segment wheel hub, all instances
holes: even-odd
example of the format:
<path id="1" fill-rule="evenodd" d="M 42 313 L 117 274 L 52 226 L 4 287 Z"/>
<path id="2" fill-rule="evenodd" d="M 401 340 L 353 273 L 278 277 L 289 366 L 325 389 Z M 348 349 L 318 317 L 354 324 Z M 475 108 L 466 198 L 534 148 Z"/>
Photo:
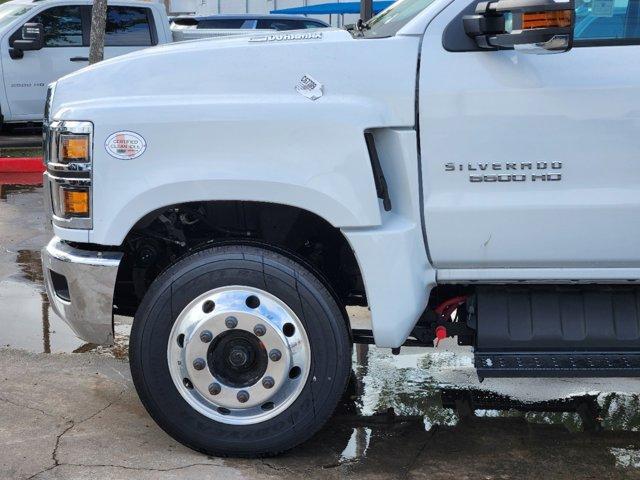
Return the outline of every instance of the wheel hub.
<path id="1" fill-rule="evenodd" d="M 209 369 L 214 377 L 220 379 L 223 383 L 237 388 L 241 388 L 253 385 L 263 377 L 268 365 L 268 358 L 265 346 L 256 336 L 249 332 L 242 330 L 235 329 L 221 333 L 209 347 L 207 357 Z"/>
<path id="2" fill-rule="evenodd" d="M 168 346 L 168 363 L 172 379 L 182 397 L 194 408 L 207 417 L 229 424 L 251 424 L 267 420 L 286 408 L 297 398 L 305 384 L 310 368 L 310 346 L 304 327 L 293 311 L 281 300 L 265 291 L 249 287 L 231 286 L 211 290 L 192 301 L 178 316 L 170 334 Z"/>
<path id="3" fill-rule="evenodd" d="M 243 347 L 235 347 L 229 356 L 229 362 L 233 366 L 237 368 L 244 367 L 248 363 L 249 357 L 249 352 Z"/>

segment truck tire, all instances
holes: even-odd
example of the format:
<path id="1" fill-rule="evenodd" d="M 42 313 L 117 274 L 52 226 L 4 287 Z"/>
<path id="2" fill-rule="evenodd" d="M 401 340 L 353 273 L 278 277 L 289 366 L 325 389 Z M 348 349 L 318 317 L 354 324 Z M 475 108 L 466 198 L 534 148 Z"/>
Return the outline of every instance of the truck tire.
<path id="1" fill-rule="evenodd" d="M 270 456 L 287 450 L 310 438 L 329 418 L 346 388 L 351 366 L 351 342 L 344 312 L 318 276 L 293 259 L 261 247 L 242 245 L 213 247 L 190 255 L 169 268 L 153 282 L 136 313 L 130 340 L 130 367 L 135 386 L 143 404 L 153 418 L 169 435 L 190 448 L 216 456 Z"/>

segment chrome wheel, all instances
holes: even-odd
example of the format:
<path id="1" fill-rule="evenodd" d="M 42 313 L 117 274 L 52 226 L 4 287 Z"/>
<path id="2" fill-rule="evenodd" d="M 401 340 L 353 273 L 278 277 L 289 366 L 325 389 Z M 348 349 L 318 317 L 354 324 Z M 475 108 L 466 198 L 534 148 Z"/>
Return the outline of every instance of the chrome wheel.
<path id="1" fill-rule="evenodd" d="M 228 424 L 255 424 L 275 417 L 293 403 L 304 387 L 310 370 L 310 344 L 304 327 L 294 312 L 280 299 L 260 289 L 242 286 L 229 286 L 214 289 L 198 297 L 186 306 L 176 319 L 169 338 L 167 352 L 169 370 L 173 381 L 181 396 L 198 412 L 214 420 Z"/>

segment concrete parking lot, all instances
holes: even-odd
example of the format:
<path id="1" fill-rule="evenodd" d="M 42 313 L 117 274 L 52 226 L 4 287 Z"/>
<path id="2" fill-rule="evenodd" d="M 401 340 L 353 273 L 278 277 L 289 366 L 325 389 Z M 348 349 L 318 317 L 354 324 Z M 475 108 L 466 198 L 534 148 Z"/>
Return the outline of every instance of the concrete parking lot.
<path id="1" fill-rule="evenodd" d="M 470 352 L 447 342 L 436 350 L 409 348 L 396 357 L 386 350 L 360 346 L 354 351 L 352 384 L 333 418 L 313 440 L 280 457 L 265 459 L 224 459 L 207 457 L 179 445 L 155 425 L 138 400 L 130 378 L 127 362 L 127 336 L 131 319 L 117 318 L 117 346 L 104 349 L 79 341 L 50 309 L 43 291 L 39 251 L 51 235 L 45 226 L 40 188 L 21 178 L 17 185 L 9 176 L 0 178 L 0 479 L 87 479 L 261 478 L 470 479 L 640 479 L 640 380 L 632 379 L 487 380 L 480 385 L 473 371 Z M 367 322 L 366 309 L 351 310 L 352 320 L 360 325 Z"/>

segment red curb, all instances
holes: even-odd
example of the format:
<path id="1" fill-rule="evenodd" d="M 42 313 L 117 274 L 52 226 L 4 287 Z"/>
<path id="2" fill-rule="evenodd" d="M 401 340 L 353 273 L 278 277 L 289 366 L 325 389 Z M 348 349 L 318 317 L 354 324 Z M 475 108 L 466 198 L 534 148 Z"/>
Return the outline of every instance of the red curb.
<path id="1" fill-rule="evenodd" d="M 45 169 L 42 157 L 0 157 L 0 173 L 34 173 L 32 172 L 42 173 Z"/>

